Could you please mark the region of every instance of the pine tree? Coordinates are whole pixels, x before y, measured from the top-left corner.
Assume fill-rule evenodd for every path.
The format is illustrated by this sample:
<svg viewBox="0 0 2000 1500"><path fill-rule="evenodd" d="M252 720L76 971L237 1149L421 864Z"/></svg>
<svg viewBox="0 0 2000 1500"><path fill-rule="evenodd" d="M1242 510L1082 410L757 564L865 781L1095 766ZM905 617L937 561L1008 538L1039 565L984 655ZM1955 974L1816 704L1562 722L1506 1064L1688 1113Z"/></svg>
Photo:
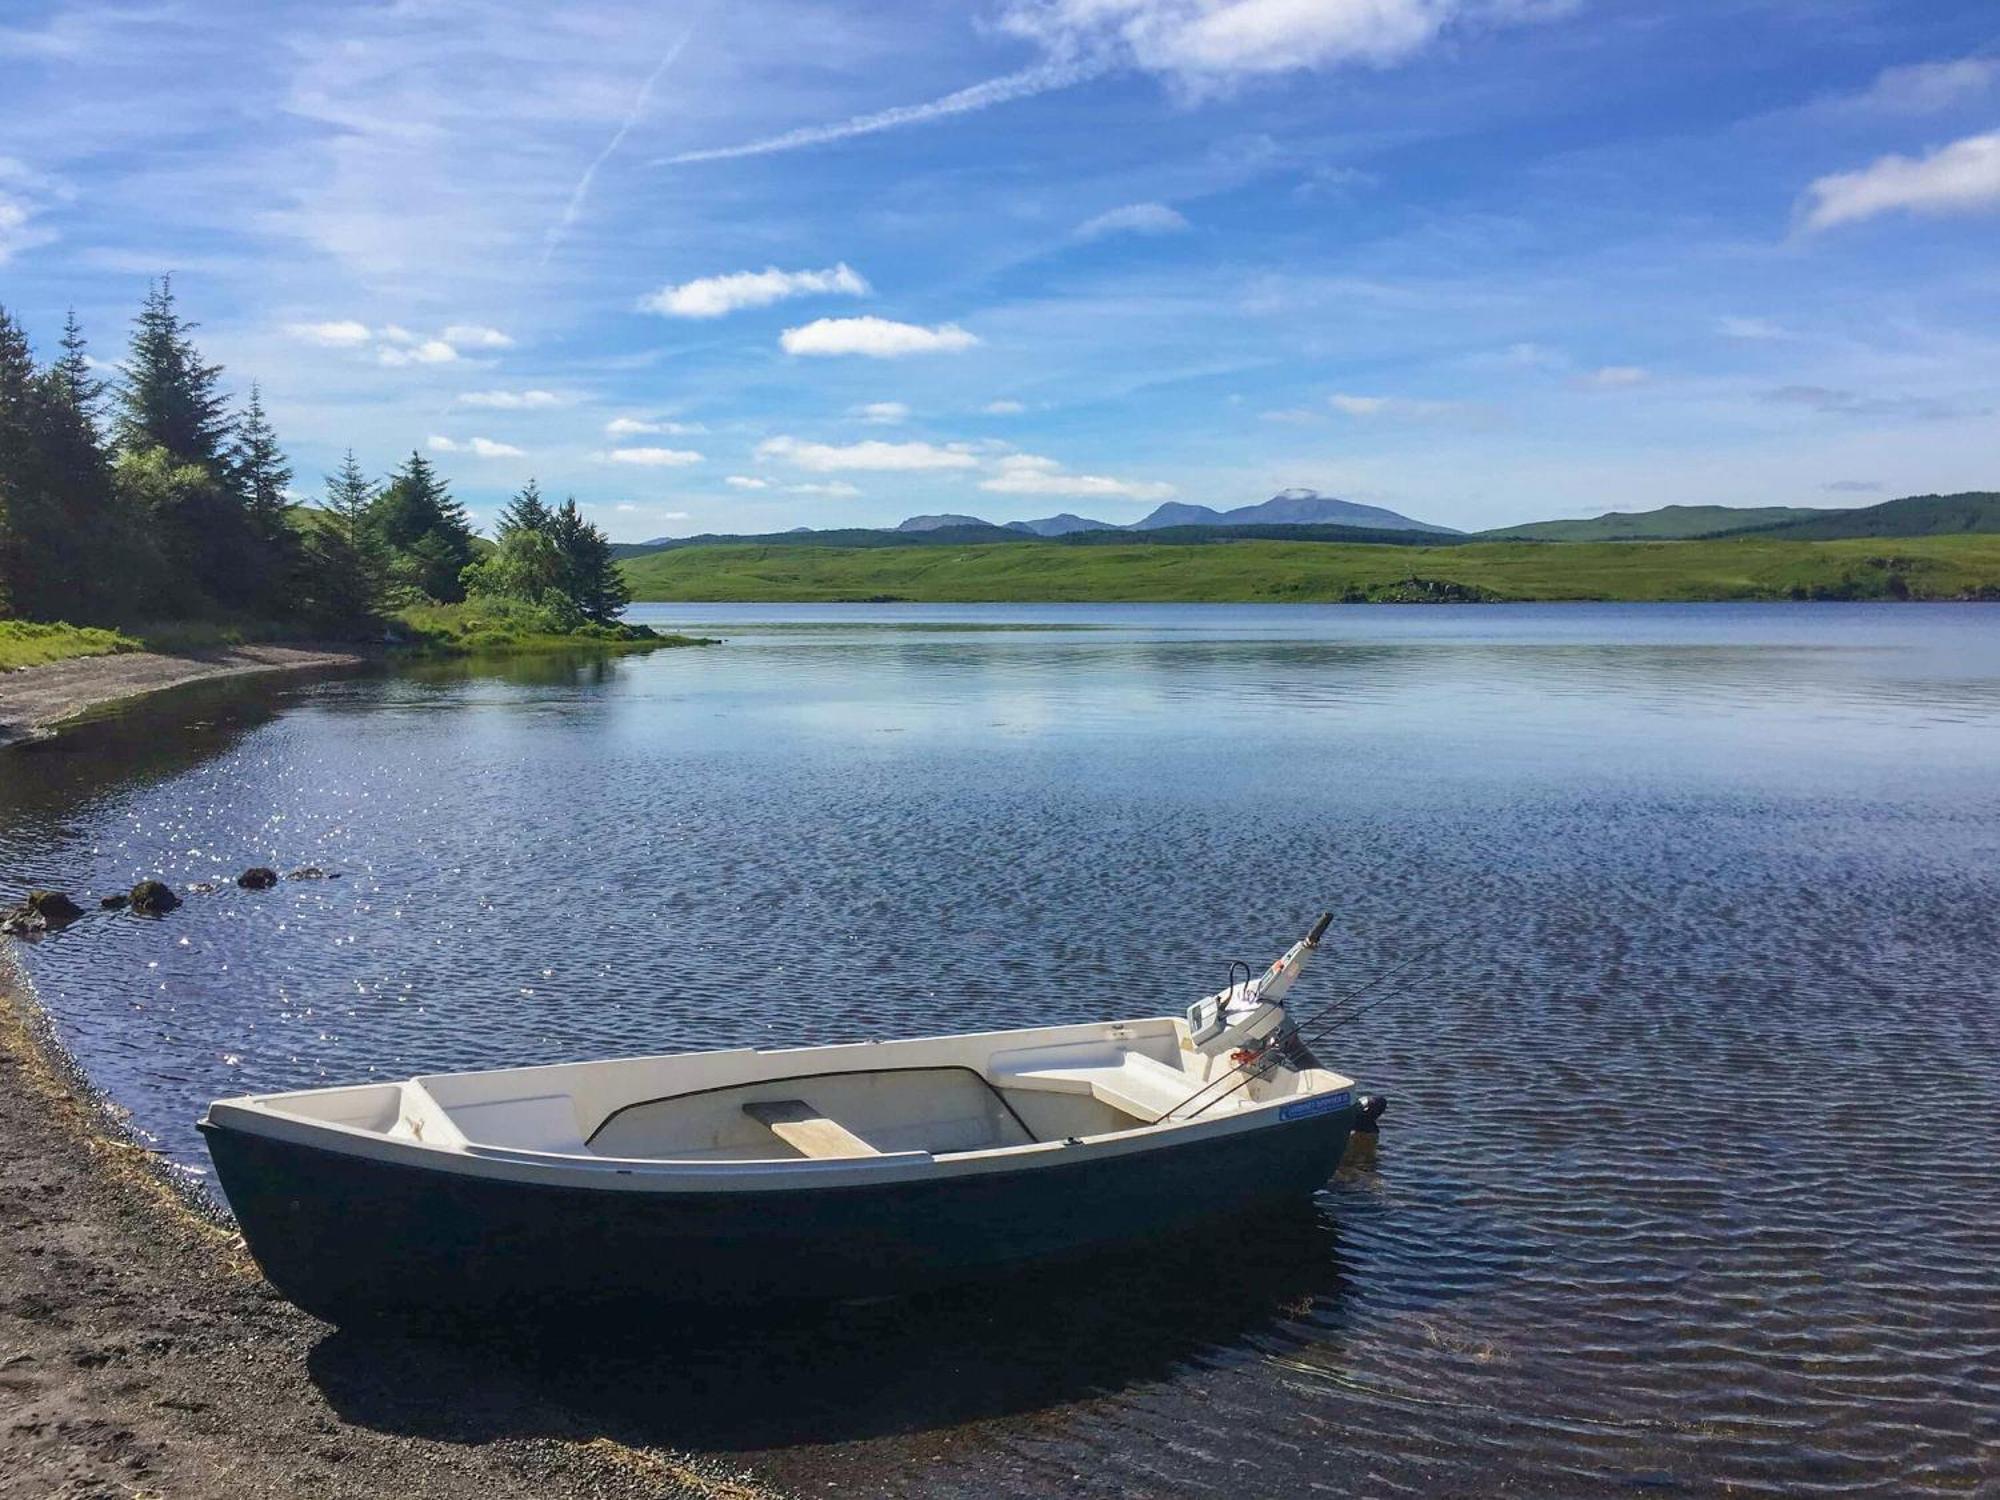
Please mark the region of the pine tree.
<svg viewBox="0 0 2000 1500"><path fill-rule="evenodd" d="M458 602L466 596L460 574L473 559L472 534L465 508L454 499L433 466L414 450L405 465L392 473L389 482L370 510L378 534L392 551L397 573L409 586L440 602Z"/></svg>
<svg viewBox="0 0 2000 1500"><path fill-rule="evenodd" d="M499 514L495 533L503 539L510 531L523 530L545 533L549 530L553 514L542 500L539 489L534 479L530 478L519 492Z"/></svg>
<svg viewBox="0 0 2000 1500"><path fill-rule="evenodd" d="M287 519L288 503L287 493L293 474L261 403L261 387L253 382L247 406L237 422L230 458L233 475L254 529L267 542L281 548L293 535Z"/></svg>
<svg viewBox="0 0 2000 1500"><path fill-rule="evenodd" d="M219 388L221 366L204 364L190 337L195 327L177 314L169 276L151 288L135 326L131 351L118 395L117 436L120 448L135 452L150 446L162 447L177 463L200 463L219 479L226 474L224 448L229 434L226 401Z"/></svg>
<svg viewBox="0 0 2000 1500"><path fill-rule="evenodd" d="M94 375L87 351L87 343L73 309L67 311L61 342L62 354L50 369L55 387L89 430L94 443L99 440L106 383Z"/></svg>
<svg viewBox="0 0 2000 1500"><path fill-rule="evenodd" d="M553 513L550 534L563 563L563 592L579 614L597 624L612 624L630 602L630 591L615 561L607 536L597 527L582 518L573 496Z"/></svg>
<svg viewBox="0 0 2000 1500"><path fill-rule="evenodd" d="M338 472L327 477L324 514L307 533L302 574L303 612L318 624L343 627L377 623L391 601L388 559L370 514L377 493L349 449Z"/></svg>
<svg viewBox="0 0 2000 1500"><path fill-rule="evenodd" d="M23 329L0 307L0 613L34 614L29 568L41 505L39 464L34 446L34 408L35 374L32 352Z"/></svg>

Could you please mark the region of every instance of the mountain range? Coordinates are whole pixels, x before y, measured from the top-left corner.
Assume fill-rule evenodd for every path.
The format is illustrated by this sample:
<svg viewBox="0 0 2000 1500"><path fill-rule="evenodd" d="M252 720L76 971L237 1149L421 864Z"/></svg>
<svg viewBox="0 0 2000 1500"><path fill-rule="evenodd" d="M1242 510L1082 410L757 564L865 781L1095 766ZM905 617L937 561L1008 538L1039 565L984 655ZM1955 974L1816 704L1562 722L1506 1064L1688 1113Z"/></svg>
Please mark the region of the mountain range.
<svg viewBox="0 0 2000 1500"><path fill-rule="evenodd" d="M1002 529L1049 537L1084 531L1147 531L1186 526L1346 525L1381 530L1454 534L1451 528L1419 521L1387 509L1338 499L1304 487L1284 490L1263 502L1222 511L1203 505L1166 501L1145 517L1132 523L1113 523L1064 512L1044 518L1000 523ZM933 531L947 528L990 526L994 524L974 516L946 513L909 517L894 529L905 532Z"/></svg>

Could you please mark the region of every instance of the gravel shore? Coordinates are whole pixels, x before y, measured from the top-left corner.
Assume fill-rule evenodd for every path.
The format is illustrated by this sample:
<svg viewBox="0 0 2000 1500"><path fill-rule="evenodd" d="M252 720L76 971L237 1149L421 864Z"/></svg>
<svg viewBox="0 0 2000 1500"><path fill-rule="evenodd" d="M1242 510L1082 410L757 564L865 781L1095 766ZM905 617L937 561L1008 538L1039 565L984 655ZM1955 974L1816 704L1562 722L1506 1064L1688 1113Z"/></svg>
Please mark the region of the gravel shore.
<svg viewBox="0 0 2000 1500"><path fill-rule="evenodd" d="M719 1464L616 1443L469 1349L383 1335L359 1343L294 1309L270 1291L230 1230L196 1211L161 1179L143 1148L118 1139L108 1117L52 1046L11 954L0 944L0 1154L7 1164L0 1223L0 1496L196 1500L310 1497L692 1496L752 1500L772 1493Z"/></svg>
<svg viewBox="0 0 2000 1500"><path fill-rule="evenodd" d="M56 725L91 710L132 697L206 679L262 673L356 666L368 658L354 650L257 644L180 654L137 652L77 658L0 674L0 746L46 736Z"/></svg>

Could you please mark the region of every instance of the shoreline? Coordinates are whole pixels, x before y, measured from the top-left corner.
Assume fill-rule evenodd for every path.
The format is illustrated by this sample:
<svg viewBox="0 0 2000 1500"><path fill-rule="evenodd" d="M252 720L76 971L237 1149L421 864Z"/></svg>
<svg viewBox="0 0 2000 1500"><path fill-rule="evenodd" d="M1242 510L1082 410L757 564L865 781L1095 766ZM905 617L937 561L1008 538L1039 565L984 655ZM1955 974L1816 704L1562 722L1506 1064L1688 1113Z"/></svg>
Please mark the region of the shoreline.
<svg viewBox="0 0 2000 1500"><path fill-rule="evenodd" d="M774 1494L722 1463L620 1442L469 1351L398 1335L372 1335L365 1358L356 1358L356 1339L292 1308L265 1283L234 1232L191 1200L140 1142L127 1139L54 1036L10 943L0 939L0 1149L9 1161L9 1191L0 1203L0 1387L11 1414L0 1434L0 1495L172 1495L189 1500L308 1494L364 1500L387 1494L478 1500L563 1494L586 1497L689 1496L710 1500L769 1500Z"/></svg>
<svg viewBox="0 0 2000 1500"><path fill-rule="evenodd" d="M122 652L73 658L0 674L0 748L45 740L79 717L131 700L200 681L239 676L359 667L379 658L374 654L351 648L251 644L185 653Z"/></svg>

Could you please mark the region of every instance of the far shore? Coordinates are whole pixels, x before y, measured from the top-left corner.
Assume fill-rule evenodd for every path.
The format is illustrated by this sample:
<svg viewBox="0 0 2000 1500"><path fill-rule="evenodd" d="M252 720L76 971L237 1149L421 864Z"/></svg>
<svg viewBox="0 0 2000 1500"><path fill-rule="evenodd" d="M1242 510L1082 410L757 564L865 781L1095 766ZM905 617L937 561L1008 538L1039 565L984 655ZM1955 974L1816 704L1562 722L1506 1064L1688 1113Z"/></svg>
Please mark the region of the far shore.
<svg viewBox="0 0 2000 1500"><path fill-rule="evenodd" d="M66 722L117 702L208 679L268 673L359 667L374 658L354 647L249 644L181 653L145 651L78 657L0 674L0 747L45 738Z"/></svg>

